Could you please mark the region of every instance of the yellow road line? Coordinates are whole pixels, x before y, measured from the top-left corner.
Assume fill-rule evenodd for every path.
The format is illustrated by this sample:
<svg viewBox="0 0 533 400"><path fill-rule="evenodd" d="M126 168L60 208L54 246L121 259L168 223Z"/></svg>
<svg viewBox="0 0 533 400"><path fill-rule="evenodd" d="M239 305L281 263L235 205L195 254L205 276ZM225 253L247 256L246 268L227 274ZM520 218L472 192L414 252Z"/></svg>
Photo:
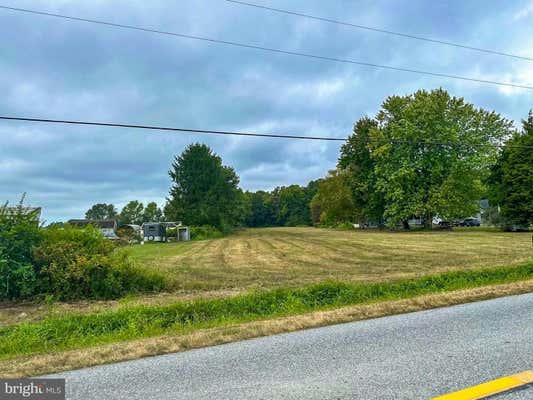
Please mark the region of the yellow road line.
<svg viewBox="0 0 533 400"><path fill-rule="evenodd" d="M533 371L525 371L520 373L519 373L491 381L475 386L455 392L436 397L432 400L478 400L522 386L533 383Z"/></svg>

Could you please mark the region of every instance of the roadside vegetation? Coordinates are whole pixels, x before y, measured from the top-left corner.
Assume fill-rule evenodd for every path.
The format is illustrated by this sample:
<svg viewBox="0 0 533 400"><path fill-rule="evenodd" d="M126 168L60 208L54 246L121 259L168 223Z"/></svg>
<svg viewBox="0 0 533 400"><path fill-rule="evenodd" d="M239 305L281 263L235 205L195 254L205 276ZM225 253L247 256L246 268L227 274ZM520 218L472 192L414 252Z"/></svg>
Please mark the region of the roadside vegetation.
<svg viewBox="0 0 533 400"><path fill-rule="evenodd" d="M452 272L415 279L381 283L365 284L352 284L336 282L329 282L296 289L287 288L246 294L229 298L190 301L155 307L145 306L129 307L102 313L81 315L77 314L49 318L37 323L29 323L0 329L0 357L8 357L18 355L82 347L105 343L159 335L171 332L178 332L269 318L301 314L306 312L364 303L407 298L431 293L449 291L502 283L512 282L533 278L533 264L512 267Z"/></svg>
<svg viewBox="0 0 533 400"><path fill-rule="evenodd" d="M124 252L116 251L115 244L105 240L99 230L90 226L84 229L79 229L68 226L43 228L32 213L27 212L21 201L18 207L8 209L6 204L0 208L0 299L6 300L50 297L61 300L80 299L106 299L119 297L128 293L148 291L159 291L165 287L165 278L152 271L135 266Z"/></svg>

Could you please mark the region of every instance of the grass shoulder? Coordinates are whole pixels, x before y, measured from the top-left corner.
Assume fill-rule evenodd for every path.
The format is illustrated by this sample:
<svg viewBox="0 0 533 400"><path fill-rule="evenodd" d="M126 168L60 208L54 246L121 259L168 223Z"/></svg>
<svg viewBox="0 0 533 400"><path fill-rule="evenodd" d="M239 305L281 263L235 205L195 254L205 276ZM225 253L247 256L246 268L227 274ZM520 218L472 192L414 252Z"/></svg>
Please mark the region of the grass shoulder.
<svg viewBox="0 0 533 400"><path fill-rule="evenodd" d="M208 328L221 327L234 324L298 315L316 311L330 310L346 306L412 298L425 295L533 279L533 262L524 265L450 272L418 278L367 284L329 282L298 288L282 288L258 292L251 292L233 297L217 299L200 299L159 306L127 306L114 310L88 314L74 314L50 317L36 323L26 323L0 329L0 358L7 359L13 357L84 348L168 334L187 333Z"/></svg>

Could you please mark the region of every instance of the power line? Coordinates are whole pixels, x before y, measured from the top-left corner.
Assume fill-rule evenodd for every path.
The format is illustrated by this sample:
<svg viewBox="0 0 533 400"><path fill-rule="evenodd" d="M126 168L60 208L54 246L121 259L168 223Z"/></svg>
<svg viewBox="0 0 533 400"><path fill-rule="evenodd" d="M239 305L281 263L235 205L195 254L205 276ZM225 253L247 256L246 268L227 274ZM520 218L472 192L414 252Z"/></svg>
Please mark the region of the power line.
<svg viewBox="0 0 533 400"><path fill-rule="evenodd" d="M265 134L249 132L240 132L228 131L195 129L157 126L147 125L141 125L118 123L111 123L67 120L59 120L35 118L17 117L0 116L0 120L4 120L21 121L78 125L86 125L108 127L128 128L152 130L169 131L185 133L197 133L206 134L227 135L238 136L261 137L292 139L316 140L325 141L345 141L345 138L331 137L303 136L295 135Z"/></svg>
<svg viewBox="0 0 533 400"><path fill-rule="evenodd" d="M481 52L518 59L533 61L533 58L518 55L495 50L488 49L435 39L409 34L374 27L351 23L334 19L307 14L283 9L276 8L249 2L237 0L224 0L231 3L232 3L266 10L315 20L367 30L417 40L445 45L455 47Z"/></svg>
<svg viewBox="0 0 533 400"><path fill-rule="evenodd" d="M60 124L92 126L122 128L126 128L165 131L184 133L193 133L252 137L275 138L304 140L325 141L339 141L346 142L349 138L345 137L309 136L286 134L261 133L197 129L178 127L169 127L149 125L143 125L119 123L112 123L88 121L66 120L5 116L0 116L0 120ZM371 143L388 143L396 145L406 144L409 145L424 145L450 147L489 147L502 148L506 145L500 144L473 144L444 142L414 141L387 139L379 140L373 139L366 140ZM533 148L533 146L509 145L507 147L528 148Z"/></svg>
<svg viewBox="0 0 533 400"><path fill-rule="evenodd" d="M72 21L79 21L108 26L173 36L183 38L237 47L259 50L268 52L288 55L341 63L345 63L376 68L440 77L502 86L533 90L532 86L474 78L456 75L404 68L339 58L318 55L266 47L238 42L222 40L199 36L158 30L136 26L115 23L99 20L75 17L33 10L4 6L0 5L0 9L4 9L14 11L46 16L60 18Z"/></svg>

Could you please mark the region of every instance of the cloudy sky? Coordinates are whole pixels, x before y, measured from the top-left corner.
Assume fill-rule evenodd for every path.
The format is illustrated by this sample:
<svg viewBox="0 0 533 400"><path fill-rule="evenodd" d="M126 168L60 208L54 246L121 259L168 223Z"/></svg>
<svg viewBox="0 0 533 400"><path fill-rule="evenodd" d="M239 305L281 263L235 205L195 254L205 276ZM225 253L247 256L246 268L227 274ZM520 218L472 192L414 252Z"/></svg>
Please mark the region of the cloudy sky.
<svg viewBox="0 0 533 400"><path fill-rule="evenodd" d="M20 13L0 9L0 114L58 119L72 119L175 126L203 129L233 130L345 137L358 117L375 114L386 96L442 87L480 107L494 110L518 122L533 105L533 91L453 80L269 53L159 35ZM277 185L302 184L325 175L336 163L340 143L225 137L149 132L136 130L36 124L0 121L0 200L14 202L26 191L28 204L42 206L48 222L82 216L91 203L111 202L119 207L132 199L163 203L170 184L167 172L173 157L194 141L206 142L239 174L244 190L271 189ZM361 61L487 79L533 85L533 62L417 41L256 9L219 0L128 1L4 0L0 5L25 8L289 50ZM256 3L371 26L533 57L533 2L529 0L504 1L488 0L356 0L249 0Z"/></svg>

